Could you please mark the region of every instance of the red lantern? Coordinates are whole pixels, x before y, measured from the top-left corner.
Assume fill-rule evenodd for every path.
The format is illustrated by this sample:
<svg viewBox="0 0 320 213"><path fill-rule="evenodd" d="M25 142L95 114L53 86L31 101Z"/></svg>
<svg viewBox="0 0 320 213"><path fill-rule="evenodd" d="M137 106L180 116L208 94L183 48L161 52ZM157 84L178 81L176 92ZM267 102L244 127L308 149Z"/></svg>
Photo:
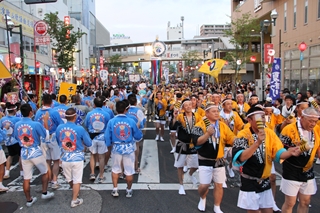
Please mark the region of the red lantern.
<svg viewBox="0 0 320 213"><path fill-rule="evenodd" d="M35 65L37 67L35 68L40 68L40 62L37 61Z"/></svg>
<svg viewBox="0 0 320 213"><path fill-rule="evenodd" d="M225 61L225 65L228 65L228 61Z"/></svg>
<svg viewBox="0 0 320 213"><path fill-rule="evenodd" d="M256 60L256 56L251 56L250 59L251 62L255 62Z"/></svg>
<svg viewBox="0 0 320 213"><path fill-rule="evenodd" d="M307 46L305 42L301 42L299 45L299 49L302 53L303 52L307 49Z"/></svg>
<svg viewBox="0 0 320 213"><path fill-rule="evenodd" d="M81 73L84 73L84 69L81 69Z"/></svg>
<svg viewBox="0 0 320 213"><path fill-rule="evenodd" d="M62 68L59 68L58 72L60 73L58 74L62 74Z"/></svg>

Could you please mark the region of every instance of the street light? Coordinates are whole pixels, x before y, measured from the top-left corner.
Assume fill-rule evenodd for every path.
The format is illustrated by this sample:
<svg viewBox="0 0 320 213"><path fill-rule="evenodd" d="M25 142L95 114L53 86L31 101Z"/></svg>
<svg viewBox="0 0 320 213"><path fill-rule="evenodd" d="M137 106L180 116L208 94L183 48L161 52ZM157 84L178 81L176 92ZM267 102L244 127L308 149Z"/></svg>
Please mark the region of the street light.
<svg viewBox="0 0 320 213"><path fill-rule="evenodd" d="M276 20L278 16L278 14L276 10L275 9L271 12L270 16L272 20L270 20L266 19L260 22L260 26L261 32L260 31L261 37L261 70L262 92L262 100L264 100L264 96L265 80L265 71L264 56L264 34L267 34L268 30L268 28L272 23L274 27L275 25L276 27Z"/></svg>
<svg viewBox="0 0 320 213"><path fill-rule="evenodd" d="M12 37L12 34L19 34L20 36L20 57L21 61L20 65L21 78L20 85L23 90L24 86L24 65L23 60L24 56L23 47L23 40L22 25L15 25L11 18L6 13L4 17L6 23L7 37L8 45L9 63L10 73L11 71L11 70L10 47L9 33L8 33L10 30L10 37ZM14 27L15 28L17 27L19 28L19 32L13 32Z"/></svg>

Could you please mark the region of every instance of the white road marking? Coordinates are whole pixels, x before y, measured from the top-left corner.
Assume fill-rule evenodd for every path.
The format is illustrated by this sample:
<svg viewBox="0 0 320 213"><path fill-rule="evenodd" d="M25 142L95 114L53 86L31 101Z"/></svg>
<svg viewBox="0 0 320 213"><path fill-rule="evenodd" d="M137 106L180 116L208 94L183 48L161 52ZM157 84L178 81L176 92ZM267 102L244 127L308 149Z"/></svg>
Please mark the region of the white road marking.
<svg viewBox="0 0 320 213"><path fill-rule="evenodd" d="M153 140L144 140L143 148L142 153L140 166L141 172L139 175L138 179L138 183L160 183L160 171L159 167L158 148L157 141Z"/></svg>

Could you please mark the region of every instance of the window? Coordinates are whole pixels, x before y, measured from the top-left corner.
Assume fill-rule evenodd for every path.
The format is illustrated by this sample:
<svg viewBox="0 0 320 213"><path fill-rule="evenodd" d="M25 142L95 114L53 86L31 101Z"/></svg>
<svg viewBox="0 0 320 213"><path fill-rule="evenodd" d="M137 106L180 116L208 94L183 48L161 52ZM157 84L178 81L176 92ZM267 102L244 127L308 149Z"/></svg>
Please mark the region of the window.
<svg viewBox="0 0 320 213"><path fill-rule="evenodd" d="M287 2L285 2L284 5L284 31L287 31Z"/></svg>
<svg viewBox="0 0 320 213"><path fill-rule="evenodd" d="M305 10L304 19L304 23L307 24L308 22L308 0L305 0Z"/></svg>
<svg viewBox="0 0 320 213"><path fill-rule="evenodd" d="M318 19L320 19L320 0L318 0Z"/></svg>
<svg viewBox="0 0 320 213"><path fill-rule="evenodd" d="M6 33L5 35L6 31L4 29L0 28L0 44L1 46L4 45L2 46L6 45L7 41L6 43Z"/></svg>
<svg viewBox="0 0 320 213"><path fill-rule="evenodd" d="M296 28L296 14L297 0L294 0L294 9L293 13L294 11L293 16L293 27Z"/></svg>

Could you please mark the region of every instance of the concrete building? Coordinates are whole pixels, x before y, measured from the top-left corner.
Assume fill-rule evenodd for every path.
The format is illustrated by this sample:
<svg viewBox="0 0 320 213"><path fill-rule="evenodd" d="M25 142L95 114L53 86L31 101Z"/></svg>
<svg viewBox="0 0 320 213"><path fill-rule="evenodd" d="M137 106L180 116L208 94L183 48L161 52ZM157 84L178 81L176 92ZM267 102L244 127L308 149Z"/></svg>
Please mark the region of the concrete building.
<svg viewBox="0 0 320 213"><path fill-rule="evenodd" d="M133 42L130 37L131 36L125 36L127 35L123 34L117 33L119 34L113 34L111 38L110 39L110 43L114 45L127 44L133 43Z"/></svg>
<svg viewBox="0 0 320 213"><path fill-rule="evenodd" d="M240 0L231 0L231 15L233 20L248 12L262 21L266 19L271 20L270 15L273 10L277 11L278 15L275 26L271 25L264 37L263 43L272 43L275 51L275 57L280 57L282 60L282 81L281 88L288 88L292 91L297 90L304 92L308 89L318 92L320 91L320 84L317 82L320 77L320 28L319 24L320 16L320 0L279 0L275 1L265 0L248 0L244 1ZM303 53L303 58L300 56L299 45L303 42L307 43L307 48ZM259 71L261 59L258 54L255 66L255 72ZM261 54L259 40L257 46L257 51Z"/></svg>
<svg viewBox="0 0 320 213"><path fill-rule="evenodd" d="M96 40L97 46L110 45L110 33L102 24L99 20L96 20L96 29L97 27L96 33L97 31L96 36Z"/></svg>
<svg viewBox="0 0 320 213"><path fill-rule="evenodd" d="M200 27L200 37L221 37L225 35L224 31L231 28L231 25L223 25L209 24L205 24Z"/></svg>
<svg viewBox="0 0 320 213"><path fill-rule="evenodd" d="M176 26L172 26L171 27L170 22L168 22L167 31L167 40L177 40L182 39L182 35L183 27L181 23Z"/></svg>

